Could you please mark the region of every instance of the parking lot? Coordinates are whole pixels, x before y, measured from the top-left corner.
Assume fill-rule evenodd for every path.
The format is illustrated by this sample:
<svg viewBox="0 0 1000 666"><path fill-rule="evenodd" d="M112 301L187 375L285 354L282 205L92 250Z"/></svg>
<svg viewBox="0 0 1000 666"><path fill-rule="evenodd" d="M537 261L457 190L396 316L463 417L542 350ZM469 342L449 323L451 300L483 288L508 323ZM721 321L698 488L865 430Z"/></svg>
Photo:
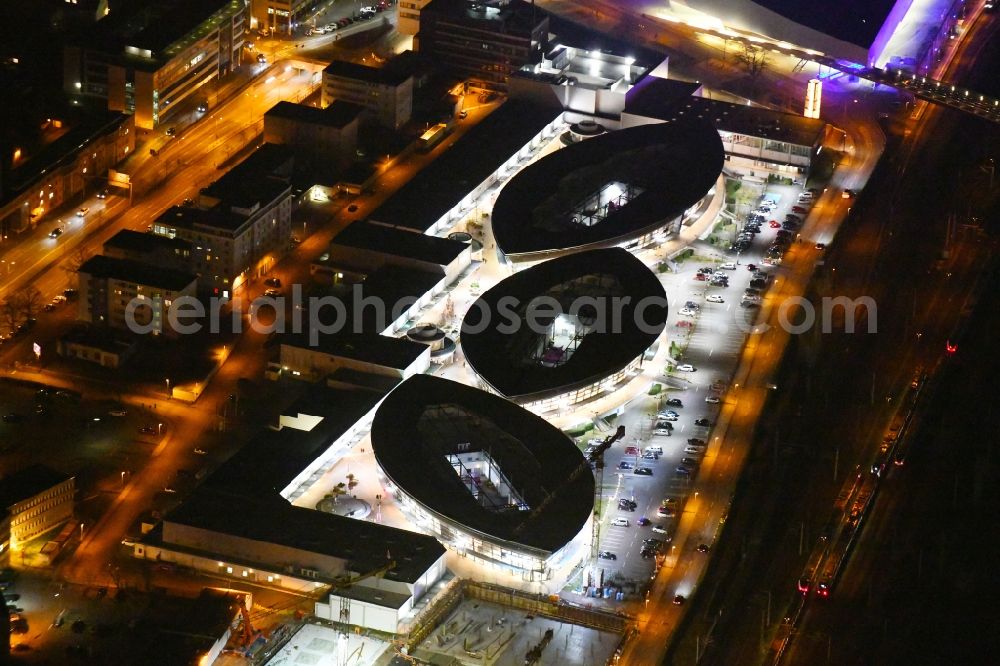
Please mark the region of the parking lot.
<svg viewBox="0 0 1000 666"><path fill-rule="evenodd" d="M718 442L711 432L722 404L734 398L739 387L729 385L741 350L753 328L761 304L767 297L767 288L781 280L780 253L770 251L788 213L803 217L811 204L797 200L799 189L788 186L768 186L766 196L776 203L740 253L699 241L691 245L695 256L676 265L676 272L664 273L662 279L671 307L665 344L673 344L673 363L658 378L660 389L631 400L613 422L626 426L626 437L606 452L600 549L604 554L595 565L604 572L604 581L622 585L626 592L653 575L657 562L644 543L652 537L661 541L659 564L671 564L676 526L689 496L696 489L698 472L707 456L717 455ZM593 432L579 439L582 448L599 441L607 433ZM689 535L700 546L710 547L715 533ZM752 279L763 274L764 286L748 294ZM726 280L696 279L700 269L710 275L725 275ZM571 581L570 589L582 591L583 578ZM636 467L650 469L650 475L635 474ZM620 518L628 521L627 527L613 524ZM803 240L787 242L786 247L807 242ZM764 273L752 273L750 267L757 266ZM800 233L792 224L785 232ZM659 511L665 499L664 516Z"/></svg>

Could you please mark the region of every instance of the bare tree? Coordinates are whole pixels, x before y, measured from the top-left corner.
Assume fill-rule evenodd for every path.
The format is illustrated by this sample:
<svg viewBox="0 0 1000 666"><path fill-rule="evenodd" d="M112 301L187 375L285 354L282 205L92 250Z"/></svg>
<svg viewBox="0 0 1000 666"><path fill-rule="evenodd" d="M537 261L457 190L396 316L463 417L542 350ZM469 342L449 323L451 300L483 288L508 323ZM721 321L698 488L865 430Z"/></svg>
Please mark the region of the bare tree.
<svg viewBox="0 0 1000 666"><path fill-rule="evenodd" d="M765 70L769 68L768 53L760 47L742 41L741 48L735 54L737 61L741 63L750 81L751 92L751 96L755 93L758 80Z"/></svg>
<svg viewBox="0 0 1000 666"><path fill-rule="evenodd" d="M10 296L0 303L0 318L6 326L9 332L13 333L18 323L18 310L15 296Z"/></svg>
<svg viewBox="0 0 1000 666"><path fill-rule="evenodd" d="M20 313L27 319L32 319L37 312L41 309L43 296L41 292L33 285L26 285L19 290L15 295L15 300Z"/></svg>
<svg viewBox="0 0 1000 666"><path fill-rule="evenodd" d="M91 254L84 248L80 246L73 251L61 265L62 269L67 272L75 275L83 264L90 258Z"/></svg>

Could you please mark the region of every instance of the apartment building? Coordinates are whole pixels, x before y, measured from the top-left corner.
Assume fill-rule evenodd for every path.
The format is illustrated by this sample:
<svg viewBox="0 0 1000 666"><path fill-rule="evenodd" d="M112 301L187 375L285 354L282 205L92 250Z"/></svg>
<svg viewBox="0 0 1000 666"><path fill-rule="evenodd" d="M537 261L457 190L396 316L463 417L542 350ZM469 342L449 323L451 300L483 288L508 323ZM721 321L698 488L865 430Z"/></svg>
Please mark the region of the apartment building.
<svg viewBox="0 0 1000 666"><path fill-rule="evenodd" d="M16 145L1 158L6 162L0 182L0 237L4 238L33 228L50 217L52 212L76 199L88 189L92 192L96 182L134 150L136 137L132 116L110 112L77 119L42 118L36 119L43 125L36 145ZM26 116L33 113L25 109Z"/></svg>
<svg viewBox="0 0 1000 666"><path fill-rule="evenodd" d="M379 68L351 62L335 60L323 70L322 104L325 108L337 100L350 102L364 107L379 124L397 130L411 119L413 100L413 68L416 62L411 58L397 56Z"/></svg>
<svg viewBox="0 0 1000 666"><path fill-rule="evenodd" d="M293 154L288 147L267 143L212 184L202 190L195 206L173 206L154 221L153 232L171 239L178 238L191 244L189 269L198 276L200 288L215 295L229 296L248 280L263 276L288 249L291 241L292 181Z"/></svg>
<svg viewBox="0 0 1000 666"><path fill-rule="evenodd" d="M96 255L82 264L78 270L79 293L78 308L78 319L86 322L139 333L174 336L178 333L171 327L168 312L173 302L181 296L196 296L197 280L192 274L125 259Z"/></svg>

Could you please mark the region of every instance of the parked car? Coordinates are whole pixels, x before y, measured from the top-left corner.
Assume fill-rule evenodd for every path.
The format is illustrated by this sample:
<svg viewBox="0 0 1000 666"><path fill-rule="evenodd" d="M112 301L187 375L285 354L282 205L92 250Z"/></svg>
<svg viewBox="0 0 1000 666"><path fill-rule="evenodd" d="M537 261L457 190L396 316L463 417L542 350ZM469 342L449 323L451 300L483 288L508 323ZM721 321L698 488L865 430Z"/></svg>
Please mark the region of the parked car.
<svg viewBox="0 0 1000 666"><path fill-rule="evenodd" d="M683 407L683 403L681 399L677 398L671 398L664 401L665 405L677 407Z"/></svg>
<svg viewBox="0 0 1000 666"><path fill-rule="evenodd" d="M637 467L632 473L636 475L651 476L653 475L653 469L646 467Z"/></svg>
<svg viewBox="0 0 1000 666"><path fill-rule="evenodd" d="M709 427L713 424L709 419L705 418L702 418L695 420L694 425L702 427Z"/></svg>
<svg viewBox="0 0 1000 666"><path fill-rule="evenodd" d="M676 370L682 372L695 372L696 368L693 365L684 363L676 366Z"/></svg>
<svg viewBox="0 0 1000 666"><path fill-rule="evenodd" d="M616 554L610 551L600 551L598 555L600 559L614 560L618 559L617 558Z"/></svg>
<svg viewBox="0 0 1000 666"><path fill-rule="evenodd" d="M714 303L725 303L724 299L721 295L717 294L711 294L706 297L706 301Z"/></svg>
<svg viewBox="0 0 1000 666"><path fill-rule="evenodd" d="M610 525L620 527L629 527L630 523L628 519L624 518L617 518L612 521Z"/></svg>

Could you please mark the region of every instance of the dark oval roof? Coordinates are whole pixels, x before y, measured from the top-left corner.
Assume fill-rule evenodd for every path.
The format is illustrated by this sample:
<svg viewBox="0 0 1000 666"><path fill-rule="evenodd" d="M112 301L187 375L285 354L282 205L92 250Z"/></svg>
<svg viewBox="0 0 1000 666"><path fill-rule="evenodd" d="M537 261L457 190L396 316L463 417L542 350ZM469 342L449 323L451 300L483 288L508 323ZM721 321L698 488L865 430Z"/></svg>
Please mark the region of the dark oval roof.
<svg viewBox="0 0 1000 666"><path fill-rule="evenodd" d="M568 250L613 246L641 235L678 216L701 199L718 179L724 163L724 149L718 132L708 120L692 118L662 123L650 124L608 133L565 147L524 168L500 191L492 211L492 228L499 250L516 261L518 255L525 259ZM643 188L640 195L596 225L588 227L573 222L571 211L578 201L614 180Z"/></svg>
<svg viewBox="0 0 1000 666"><path fill-rule="evenodd" d="M652 344L663 330L667 316L666 296L658 277L628 251L619 248L586 251L559 257L517 272L490 289L471 305L462 325L461 338L466 359L482 380L502 395L519 402L528 402L547 398L593 383L623 368ZM572 281L581 283L575 289L581 295L595 298L607 313L615 312L614 297L629 298L621 304L620 327L609 316L603 331L587 333L570 359L555 367L545 367L526 358L541 335L526 324L510 331L507 303L512 299L517 303L513 310L524 323L527 305L540 296L558 293L563 311L569 310L565 302L572 299L572 292L565 286ZM646 298L656 299L652 305L637 313L637 307ZM639 326L637 314L649 325Z"/></svg>
<svg viewBox="0 0 1000 666"><path fill-rule="evenodd" d="M552 553L573 539L583 528L593 508L594 481L591 473L580 474L567 484L570 474L584 462L582 454L565 434L540 417L500 397L466 385L429 375L416 375L403 382L386 397L374 416L371 432L372 450L382 471L398 488L428 509L485 536ZM444 456L462 451L487 451L531 510L495 512L480 506Z"/></svg>

